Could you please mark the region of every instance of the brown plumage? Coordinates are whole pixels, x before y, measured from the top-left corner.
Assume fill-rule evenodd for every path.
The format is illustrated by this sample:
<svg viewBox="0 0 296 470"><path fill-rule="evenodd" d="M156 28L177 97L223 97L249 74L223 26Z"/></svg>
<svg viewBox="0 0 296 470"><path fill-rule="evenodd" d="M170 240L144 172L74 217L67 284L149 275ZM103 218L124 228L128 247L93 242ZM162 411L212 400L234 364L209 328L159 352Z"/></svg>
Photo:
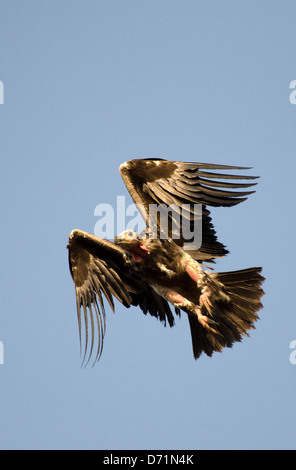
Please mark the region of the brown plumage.
<svg viewBox="0 0 296 470"><path fill-rule="evenodd" d="M244 201L253 191L245 190L254 184L255 177L218 173L212 170L241 170L241 167L196 163L174 162L158 159L136 159L120 165L120 171L127 188L149 227L141 236L130 230L124 232L114 239L114 243L79 230L72 230L68 242L70 270L75 286L80 338L82 334L81 310L84 318L85 332L84 360L92 356L96 342L95 361L99 359L102 349L105 330L105 311L103 297L107 299L110 306L114 311L113 296L125 306L139 306L142 311L158 318L165 324L174 325L174 315L180 315L181 310L187 313L191 332L194 358L198 358L203 351L210 357L214 351L221 351L223 347L230 347L251 329L258 318L257 313L262 306L260 299L263 294L261 268L253 268L227 273L213 273L203 269L203 262L214 262L215 258L225 256L228 252L224 245L218 241L210 217L209 206L219 206L230 207ZM174 212L169 212L168 232L163 237L163 227L158 218L151 220L151 204L162 204L181 209L185 203L188 209L186 222L191 229L195 221L194 204L202 205L202 238L197 246L187 244L188 240L184 237L184 220L175 216ZM155 230L151 233L151 223Z"/></svg>

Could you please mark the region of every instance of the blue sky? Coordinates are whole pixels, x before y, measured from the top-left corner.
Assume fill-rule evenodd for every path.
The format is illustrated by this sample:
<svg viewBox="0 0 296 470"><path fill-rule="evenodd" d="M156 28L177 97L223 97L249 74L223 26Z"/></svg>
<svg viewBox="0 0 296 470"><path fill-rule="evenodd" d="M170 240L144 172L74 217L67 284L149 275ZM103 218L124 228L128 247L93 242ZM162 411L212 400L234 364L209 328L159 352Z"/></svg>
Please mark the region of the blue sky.
<svg viewBox="0 0 296 470"><path fill-rule="evenodd" d="M290 102L290 82L296 79L295 34L295 1L182 1L101 0L0 1L0 77L4 90L4 104L0 104L1 270L0 340L4 350L4 364L0 364L0 449L295 449L295 404L296 366L290 362L290 343L296 339L295 284L295 234L296 106ZM96 220L94 209L100 203L115 204L117 196L128 194L118 172L119 164L133 157L159 157L168 159L251 166L252 174L261 176L256 193L238 207L211 212L220 239L232 253L215 265L219 271L262 265L266 280L261 319L248 339L210 358L193 359L188 321L184 315L173 329L166 329L153 318L144 316L137 308L126 309L117 303L115 315L107 310L107 329L102 357L97 366L81 369L74 289L69 273L66 246L69 232L76 227L93 233Z"/></svg>

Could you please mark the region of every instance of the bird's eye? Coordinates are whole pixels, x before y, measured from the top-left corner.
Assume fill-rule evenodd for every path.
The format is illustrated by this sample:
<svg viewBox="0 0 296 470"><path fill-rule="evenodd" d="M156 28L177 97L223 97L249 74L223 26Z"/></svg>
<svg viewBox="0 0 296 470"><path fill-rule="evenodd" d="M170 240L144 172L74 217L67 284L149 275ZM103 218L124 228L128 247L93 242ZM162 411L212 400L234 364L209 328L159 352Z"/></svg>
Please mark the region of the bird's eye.
<svg viewBox="0 0 296 470"><path fill-rule="evenodd" d="M127 232L127 237L130 238L135 238L135 232L130 230L130 231Z"/></svg>

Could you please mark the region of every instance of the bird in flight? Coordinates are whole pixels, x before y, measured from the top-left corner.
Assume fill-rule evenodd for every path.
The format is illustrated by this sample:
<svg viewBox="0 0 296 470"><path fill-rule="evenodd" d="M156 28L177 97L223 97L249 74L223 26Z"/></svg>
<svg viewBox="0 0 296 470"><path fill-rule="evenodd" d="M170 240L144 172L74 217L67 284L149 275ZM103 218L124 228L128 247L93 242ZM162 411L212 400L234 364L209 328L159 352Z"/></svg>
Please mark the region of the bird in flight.
<svg viewBox="0 0 296 470"><path fill-rule="evenodd" d="M130 194L146 223L146 228L140 235L132 230L125 230L111 241L77 229L70 232L68 244L69 266L75 286L81 352L85 364L94 356L94 364L101 356L106 325L104 298L114 312L114 297L126 307L138 306L144 314L149 314L157 318L166 325L173 326L176 317L185 312L189 321L194 359L204 353L209 356L242 340L258 319L258 312L262 306L260 299L264 293L262 289L263 278L260 266L229 272L213 272L208 264L228 254L226 247L218 240L211 218L209 207L231 207L244 201L253 191L248 188L256 184L255 177L229 173L230 170L247 170L247 167L175 161L160 159L134 159L121 164L119 171ZM163 209L166 221L160 213L154 207Z"/></svg>

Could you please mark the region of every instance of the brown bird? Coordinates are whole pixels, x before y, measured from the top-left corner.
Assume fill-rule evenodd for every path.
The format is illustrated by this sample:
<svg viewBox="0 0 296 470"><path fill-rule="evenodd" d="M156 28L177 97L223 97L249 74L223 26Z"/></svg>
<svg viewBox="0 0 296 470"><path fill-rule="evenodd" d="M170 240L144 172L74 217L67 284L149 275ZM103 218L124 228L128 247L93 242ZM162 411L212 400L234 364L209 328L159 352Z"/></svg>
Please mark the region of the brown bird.
<svg viewBox="0 0 296 470"><path fill-rule="evenodd" d="M174 317L171 306L178 317L183 310L187 314L191 331L193 354L196 360L204 351L208 356L243 339L258 318L258 311L262 306L260 299L264 293L261 286L264 280L259 267L223 273L214 273L205 268L204 263L213 263L215 259L226 255L229 251L217 239L207 206L231 207L245 200L253 191L245 189L257 184L253 181L256 177L218 173L211 170L246 170L250 168L213 164L180 162L157 159L135 159L121 164L120 172L129 192L146 222L147 229L140 236L132 230L127 230L115 237L113 242L79 230L72 230L68 243L70 271L75 285L80 342L82 348L82 333L81 310L84 318L85 342L83 356L83 362L92 356L96 342L95 363L101 355L105 330L105 319L104 296L114 312L113 296L126 307L139 306L142 311L158 318L165 324L174 325Z"/></svg>

